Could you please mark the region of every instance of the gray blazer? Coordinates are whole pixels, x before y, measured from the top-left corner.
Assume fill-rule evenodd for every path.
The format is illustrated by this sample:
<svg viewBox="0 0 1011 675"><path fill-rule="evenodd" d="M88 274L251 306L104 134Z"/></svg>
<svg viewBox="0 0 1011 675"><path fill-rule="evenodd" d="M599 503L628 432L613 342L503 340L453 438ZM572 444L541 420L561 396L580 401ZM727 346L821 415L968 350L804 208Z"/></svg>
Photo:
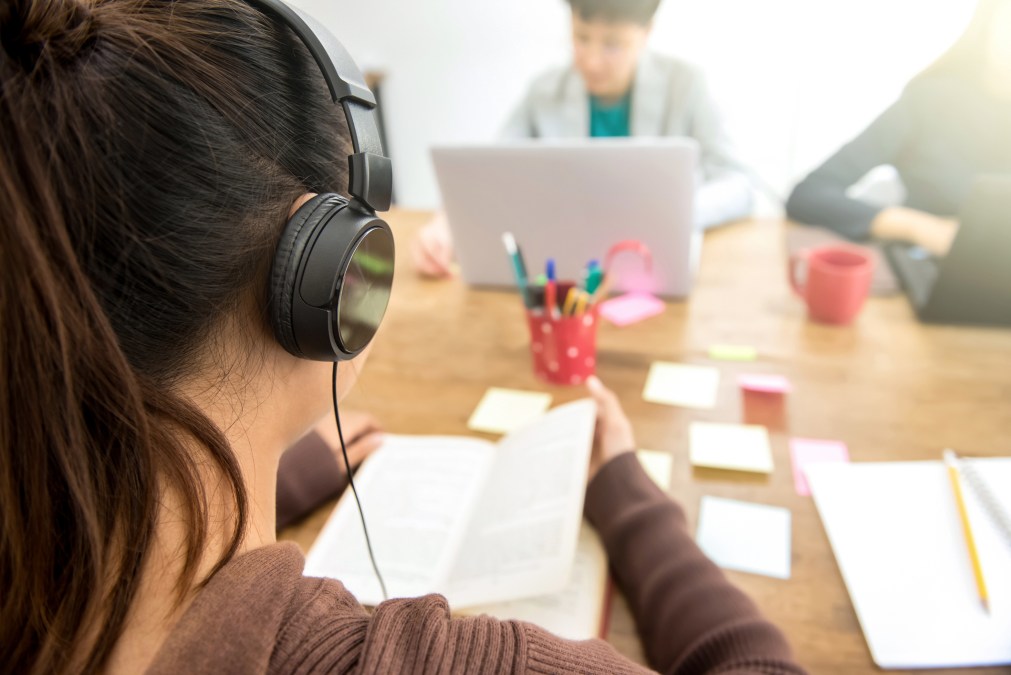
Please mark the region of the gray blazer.
<svg viewBox="0 0 1011 675"><path fill-rule="evenodd" d="M699 141L701 170L704 182L697 194L697 221L702 228L748 216L752 206L752 192L750 182L741 163L736 160L717 108L700 70L682 61L645 51L640 58L632 91L630 124L632 136L689 136ZM589 136L589 99L583 80L573 66L548 71L535 79L523 100L510 116L501 134L504 139L545 138L584 138Z"/></svg>

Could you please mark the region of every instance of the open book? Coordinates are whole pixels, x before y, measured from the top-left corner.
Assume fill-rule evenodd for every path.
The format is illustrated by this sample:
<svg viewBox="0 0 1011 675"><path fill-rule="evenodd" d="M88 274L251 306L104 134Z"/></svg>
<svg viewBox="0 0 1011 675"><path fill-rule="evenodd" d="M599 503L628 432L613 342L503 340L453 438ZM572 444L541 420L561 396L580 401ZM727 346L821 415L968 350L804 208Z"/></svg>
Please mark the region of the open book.
<svg viewBox="0 0 1011 675"><path fill-rule="evenodd" d="M610 612L611 586L608 575L608 562L605 550L596 532L588 522L584 521L579 532L576 554L569 581L563 589L554 593L487 605L466 608L453 613L465 615L485 614L503 620L519 620L535 624L562 638L577 640L597 638L606 639Z"/></svg>
<svg viewBox="0 0 1011 675"><path fill-rule="evenodd" d="M559 406L531 424L504 437L497 443L462 437L390 436L355 475L377 563L391 597L412 597L435 592L446 596L454 610L563 592L572 577L580 531L587 470L596 417L596 405L587 399ZM345 493L307 556L305 575L337 578L365 605L376 605L383 599L370 563L354 498ZM603 587L607 565L600 555L588 577Z"/></svg>

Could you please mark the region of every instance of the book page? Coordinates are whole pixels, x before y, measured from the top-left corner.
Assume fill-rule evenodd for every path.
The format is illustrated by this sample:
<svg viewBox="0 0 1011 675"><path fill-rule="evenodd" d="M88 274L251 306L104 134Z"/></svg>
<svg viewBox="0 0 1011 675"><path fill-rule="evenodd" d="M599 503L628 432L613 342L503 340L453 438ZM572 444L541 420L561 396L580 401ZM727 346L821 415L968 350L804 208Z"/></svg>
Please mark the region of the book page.
<svg viewBox="0 0 1011 675"><path fill-rule="evenodd" d="M495 446L482 440L452 437L418 437L390 435L354 476L377 562L391 597L412 597L441 591L448 571L454 561L470 515L486 481L496 453ZM307 556L304 575L338 578L363 604L374 606L384 599L370 562L356 503L349 488L344 494Z"/></svg>
<svg viewBox="0 0 1011 675"><path fill-rule="evenodd" d="M469 608L459 613L467 615L485 614L503 620L519 620L537 625L560 637L575 640L584 640L600 637L605 618L603 613L608 609L607 597L608 587L607 583L608 563L605 551L598 535L587 522L583 521L579 534L575 558L568 584L560 592L535 597Z"/></svg>
<svg viewBox="0 0 1011 675"><path fill-rule="evenodd" d="M596 417L595 402L586 399L555 408L539 420L503 439L498 445L487 485L480 496L472 519L460 547L460 556L451 569L445 593L452 607L464 607L559 592L568 582L573 563L582 513L588 464Z"/></svg>

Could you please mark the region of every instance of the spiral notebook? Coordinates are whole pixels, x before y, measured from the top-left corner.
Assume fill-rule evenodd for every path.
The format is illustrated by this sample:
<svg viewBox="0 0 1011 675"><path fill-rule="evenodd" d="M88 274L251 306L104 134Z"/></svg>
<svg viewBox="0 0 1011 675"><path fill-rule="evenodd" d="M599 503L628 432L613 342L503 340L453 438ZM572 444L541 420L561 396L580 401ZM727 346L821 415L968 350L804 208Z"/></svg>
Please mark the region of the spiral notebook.
<svg viewBox="0 0 1011 675"><path fill-rule="evenodd" d="M1011 530L1007 516L1011 511L1011 458L970 459L962 461L967 506L990 595L989 614L980 602L950 482L942 461L885 463L817 464L807 467L806 472L817 507L875 663L883 669L1011 665Z"/></svg>

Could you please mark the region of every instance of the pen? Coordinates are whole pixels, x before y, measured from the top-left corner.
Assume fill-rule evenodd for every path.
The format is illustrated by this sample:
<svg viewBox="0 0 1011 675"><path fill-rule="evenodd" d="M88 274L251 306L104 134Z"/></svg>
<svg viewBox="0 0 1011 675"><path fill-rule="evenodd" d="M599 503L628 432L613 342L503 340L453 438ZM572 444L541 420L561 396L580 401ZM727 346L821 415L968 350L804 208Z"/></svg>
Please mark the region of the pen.
<svg viewBox="0 0 1011 675"><path fill-rule="evenodd" d="M987 589L984 578L978 552L968 516L960 481L958 465L955 453L950 450L945 450L944 457L962 525L963 533L971 562L980 599L985 610L989 613L990 609Z"/></svg>
<svg viewBox="0 0 1011 675"><path fill-rule="evenodd" d="M532 306L529 289L528 277L521 251L518 246L512 233L507 232L502 235L503 242L511 260L519 289L523 299L524 304L529 310Z"/></svg>

